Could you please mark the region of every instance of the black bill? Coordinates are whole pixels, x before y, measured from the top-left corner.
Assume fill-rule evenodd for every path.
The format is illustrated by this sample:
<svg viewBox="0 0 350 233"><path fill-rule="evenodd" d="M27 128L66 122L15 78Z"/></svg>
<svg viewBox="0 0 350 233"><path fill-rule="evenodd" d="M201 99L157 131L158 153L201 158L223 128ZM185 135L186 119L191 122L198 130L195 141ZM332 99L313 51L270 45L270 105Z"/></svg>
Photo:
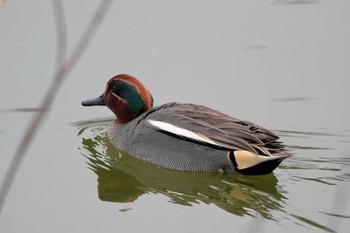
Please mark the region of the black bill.
<svg viewBox="0 0 350 233"><path fill-rule="evenodd" d="M105 106L104 98L102 94L101 96L95 99L91 99L82 101L81 104L84 106Z"/></svg>

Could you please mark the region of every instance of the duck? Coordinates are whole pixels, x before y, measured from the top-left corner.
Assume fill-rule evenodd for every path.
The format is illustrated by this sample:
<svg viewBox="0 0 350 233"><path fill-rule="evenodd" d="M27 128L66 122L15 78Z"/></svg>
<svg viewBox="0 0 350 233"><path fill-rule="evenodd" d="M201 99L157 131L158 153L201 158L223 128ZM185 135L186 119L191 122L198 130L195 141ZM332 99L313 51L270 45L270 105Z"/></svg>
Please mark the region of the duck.
<svg viewBox="0 0 350 233"><path fill-rule="evenodd" d="M107 130L107 137L114 147L130 155L165 168L187 172L210 172L230 174L255 175L265 175L271 173L285 159L291 156L286 145L279 141L279 137L271 131L252 122L235 118L205 106L196 104L173 102L153 107L154 100L149 90L136 78L127 74L120 74L111 78L107 83L103 94L96 98L82 101L82 106L106 106L114 113L116 117Z"/></svg>

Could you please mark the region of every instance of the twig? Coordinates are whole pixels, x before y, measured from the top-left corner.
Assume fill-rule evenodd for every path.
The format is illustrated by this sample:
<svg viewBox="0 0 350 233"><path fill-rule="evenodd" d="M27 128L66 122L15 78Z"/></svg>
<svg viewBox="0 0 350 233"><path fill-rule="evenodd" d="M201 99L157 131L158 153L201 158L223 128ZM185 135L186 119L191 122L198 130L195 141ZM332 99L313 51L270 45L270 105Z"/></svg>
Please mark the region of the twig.
<svg viewBox="0 0 350 233"><path fill-rule="evenodd" d="M33 116L18 146L2 184L0 192L0 213L16 174L23 158L36 133L39 129L48 112L49 107L53 101L60 86L69 73L70 73L82 55L92 38L100 24L113 0L103 0L99 5L79 41L68 58L60 67L57 71L39 107L40 111ZM57 33L61 35L59 38L65 37L63 31L66 26L62 25L63 19L59 18L63 16L63 10L61 0L53 0L53 4L56 18ZM64 51L59 51L57 57L57 64L60 64L59 60L64 58ZM58 44L58 49L65 46L65 42L60 41Z"/></svg>

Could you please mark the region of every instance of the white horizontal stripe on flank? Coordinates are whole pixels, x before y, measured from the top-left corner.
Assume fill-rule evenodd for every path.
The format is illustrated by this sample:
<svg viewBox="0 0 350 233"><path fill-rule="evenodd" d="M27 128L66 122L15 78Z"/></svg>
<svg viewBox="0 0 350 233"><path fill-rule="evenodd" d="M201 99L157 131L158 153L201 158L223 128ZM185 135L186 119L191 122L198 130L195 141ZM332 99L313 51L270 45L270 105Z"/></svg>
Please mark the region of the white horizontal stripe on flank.
<svg viewBox="0 0 350 233"><path fill-rule="evenodd" d="M193 132L189 130L182 128L176 126L169 123L164 122L160 121L152 120L148 120L149 123L153 126L166 132L168 132L176 135L181 136L194 140L207 143L210 144L220 146L212 140L205 136L201 134Z"/></svg>

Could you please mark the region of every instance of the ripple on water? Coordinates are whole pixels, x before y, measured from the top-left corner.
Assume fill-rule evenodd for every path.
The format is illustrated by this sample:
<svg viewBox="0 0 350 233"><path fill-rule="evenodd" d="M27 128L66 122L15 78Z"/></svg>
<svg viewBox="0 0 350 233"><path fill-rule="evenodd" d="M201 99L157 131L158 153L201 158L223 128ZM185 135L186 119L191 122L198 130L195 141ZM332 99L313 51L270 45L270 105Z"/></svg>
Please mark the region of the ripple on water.
<svg viewBox="0 0 350 233"><path fill-rule="evenodd" d="M193 173L169 170L157 166L138 159L116 149L111 145L106 137L106 130L112 119L98 119L91 121L79 122L74 124L78 129L78 135L81 140L79 150L87 159L88 166L98 177L97 187L100 200L119 203L136 202L140 196L145 195L161 194L167 197L170 203L186 206L193 206L207 204L213 204L231 214L238 216L247 216L253 218L261 217L283 225L286 221L307 229L312 228L321 229L328 232L333 232L338 226L333 226L330 222L324 221L325 217L345 219L349 216L342 207L332 208L328 211L321 211L312 205L296 211L293 206L294 194L292 190L299 187L306 190L310 187L323 191L317 196L326 199L332 198L341 184L349 181L350 176L349 167L350 157L343 156L343 151L338 149L337 145L342 143L346 135L336 135L331 133L287 131L277 131L283 141L291 145L291 152L294 156L284 161L274 174L263 176L255 176L227 175L208 173ZM305 192L305 198L314 198L311 192ZM315 208L312 217L308 216L311 208ZM120 212L131 211L127 209Z"/></svg>

